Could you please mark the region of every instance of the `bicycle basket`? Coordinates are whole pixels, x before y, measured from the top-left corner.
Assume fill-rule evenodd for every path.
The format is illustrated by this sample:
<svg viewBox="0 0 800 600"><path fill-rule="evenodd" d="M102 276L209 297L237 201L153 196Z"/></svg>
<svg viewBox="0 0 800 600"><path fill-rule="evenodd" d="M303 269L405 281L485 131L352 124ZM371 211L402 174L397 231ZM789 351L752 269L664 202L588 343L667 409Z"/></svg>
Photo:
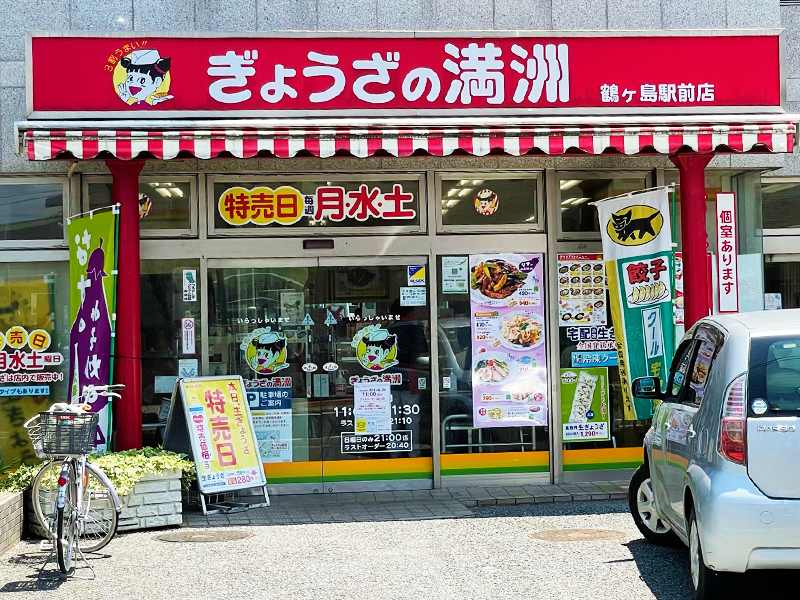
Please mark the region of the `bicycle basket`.
<svg viewBox="0 0 800 600"><path fill-rule="evenodd" d="M40 414L39 426L40 430L41 452L46 455L53 456L89 454L95 449L95 439L98 417L98 413L44 412ZM33 446L36 450L36 440Z"/></svg>

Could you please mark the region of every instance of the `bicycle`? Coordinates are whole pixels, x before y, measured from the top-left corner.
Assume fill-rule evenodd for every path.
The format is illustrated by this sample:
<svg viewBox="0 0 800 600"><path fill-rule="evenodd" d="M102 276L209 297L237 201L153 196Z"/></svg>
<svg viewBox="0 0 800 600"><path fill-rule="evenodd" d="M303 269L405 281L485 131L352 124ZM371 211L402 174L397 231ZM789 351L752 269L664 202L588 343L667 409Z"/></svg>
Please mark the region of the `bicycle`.
<svg viewBox="0 0 800 600"><path fill-rule="evenodd" d="M108 544L115 534L122 505L113 486L103 471L88 461L87 456L95 449L95 436L98 414L89 412L91 404L75 402L94 395L120 398L119 394L112 390L124 387L120 385L88 386L81 396L74 397L71 404L56 403L47 411L38 414L24 424L38 458L51 459L42 466L32 485L33 508L37 520L55 547L59 570L67 576L75 572L75 558L85 552L96 552Z"/></svg>

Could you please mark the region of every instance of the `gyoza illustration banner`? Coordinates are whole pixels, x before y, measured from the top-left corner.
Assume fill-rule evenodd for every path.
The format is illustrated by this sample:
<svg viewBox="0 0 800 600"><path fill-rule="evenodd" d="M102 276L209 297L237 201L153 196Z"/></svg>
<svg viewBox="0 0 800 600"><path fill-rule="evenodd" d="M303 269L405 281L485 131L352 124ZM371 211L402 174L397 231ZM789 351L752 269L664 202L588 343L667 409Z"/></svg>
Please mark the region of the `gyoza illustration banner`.
<svg viewBox="0 0 800 600"><path fill-rule="evenodd" d="M464 37L412 32L373 36L245 36L233 37L120 34L113 36L32 36L28 53L31 58L28 97L33 116L54 116L66 112L72 117L96 114L152 119L189 114L235 113L262 117L270 113L355 114L368 108L420 114L430 112L478 113L494 109L624 108L628 113L680 106L698 112L723 106L781 107L781 81L780 38L773 33L752 31L745 35L704 35L700 32L673 33L669 36L636 35L510 36L490 32ZM66 94L54 82L79 64L79 93Z"/></svg>
<svg viewBox="0 0 800 600"><path fill-rule="evenodd" d="M653 409L651 400L636 399L631 393L631 381L637 377L650 376L665 377L674 353L672 259L672 245L668 197L665 188L597 202L608 285L612 320L616 334L616 345L624 406L624 417L627 421L652 418Z"/></svg>
<svg viewBox="0 0 800 600"><path fill-rule="evenodd" d="M119 204L106 209L96 210L80 217L67 219L67 233L69 245L70 294L69 379L69 396L74 397L89 389L84 399L90 403L93 411L100 413L96 439L98 451L107 449L108 435L111 430L111 413L108 397L91 392L91 386L105 386L112 383L115 300L117 272L117 221Z"/></svg>

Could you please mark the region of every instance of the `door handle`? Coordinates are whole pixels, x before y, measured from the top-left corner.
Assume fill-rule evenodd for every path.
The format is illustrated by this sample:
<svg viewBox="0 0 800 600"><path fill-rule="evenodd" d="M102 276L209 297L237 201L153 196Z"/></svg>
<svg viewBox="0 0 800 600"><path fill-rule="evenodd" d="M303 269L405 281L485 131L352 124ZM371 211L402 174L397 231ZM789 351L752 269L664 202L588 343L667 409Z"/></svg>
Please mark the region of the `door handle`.
<svg viewBox="0 0 800 600"><path fill-rule="evenodd" d="M665 422L664 425L664 429L667 430L671 429L671 424L669 422Z"/></svg>
<svg viewBox="0 0 800 600"><path fill-rule="evenodd" d="M692 439L696 437L696 431L690 426L687 430L687 437L690 439Z"/></svg>

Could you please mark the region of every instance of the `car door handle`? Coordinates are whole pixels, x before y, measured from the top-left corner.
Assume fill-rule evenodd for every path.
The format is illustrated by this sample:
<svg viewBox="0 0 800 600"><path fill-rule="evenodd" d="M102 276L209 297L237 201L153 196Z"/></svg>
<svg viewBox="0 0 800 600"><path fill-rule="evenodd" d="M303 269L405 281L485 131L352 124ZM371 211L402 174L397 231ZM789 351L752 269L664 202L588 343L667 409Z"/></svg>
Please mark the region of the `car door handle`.
<svg viewBox="0 0 800 600"><path fill-rule="evenodd" d="M696 437L696 431L690 426L687 430L687 437L690 439L692 439Z"/></svg>
<svg viewBox="0 0 800 600"><path fill-rule="evenodd" d="M671 429L671 424L669 422L665 422L664 425L664 429L667 430Z"/></svg>

